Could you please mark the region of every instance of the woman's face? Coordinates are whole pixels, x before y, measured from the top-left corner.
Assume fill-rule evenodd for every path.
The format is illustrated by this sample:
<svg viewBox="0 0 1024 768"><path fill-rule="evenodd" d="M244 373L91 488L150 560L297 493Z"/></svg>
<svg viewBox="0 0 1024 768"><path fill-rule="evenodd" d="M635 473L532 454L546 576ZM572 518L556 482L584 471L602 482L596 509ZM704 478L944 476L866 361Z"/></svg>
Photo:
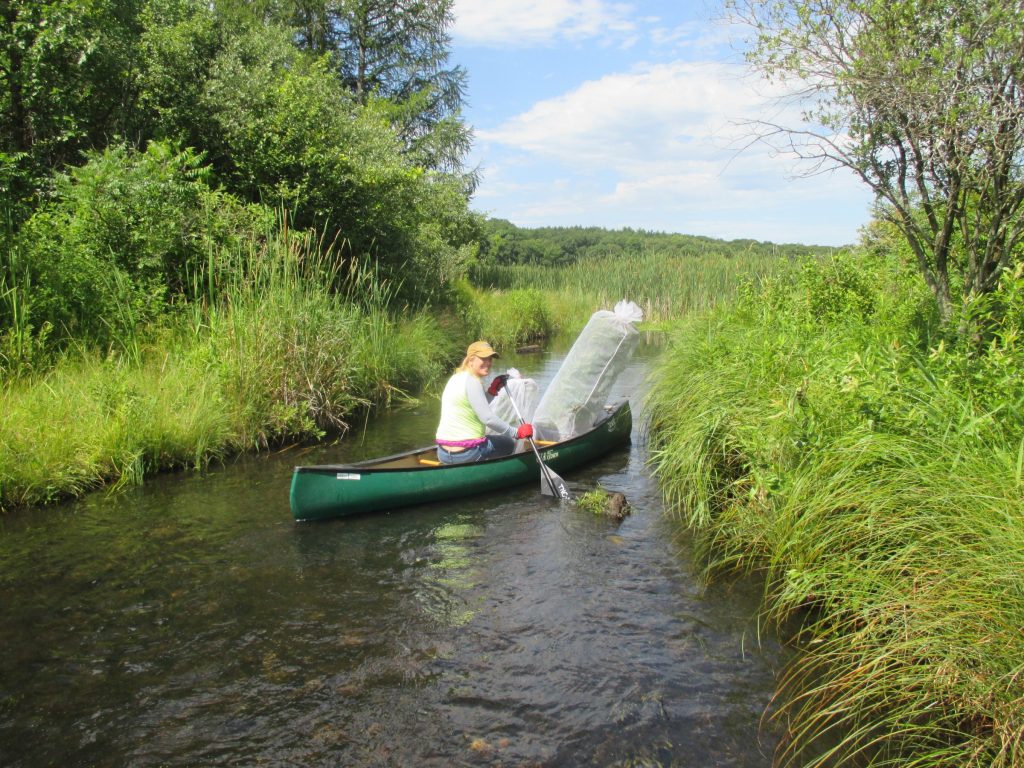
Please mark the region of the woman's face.
<svg viewBox="0 0 1024 768"><path fill-rule="evenodd" d="M469 371L478 378L482 378L488 375L491 369L493 358L482 358L474 356L470 360L468 366Z"/></svg>

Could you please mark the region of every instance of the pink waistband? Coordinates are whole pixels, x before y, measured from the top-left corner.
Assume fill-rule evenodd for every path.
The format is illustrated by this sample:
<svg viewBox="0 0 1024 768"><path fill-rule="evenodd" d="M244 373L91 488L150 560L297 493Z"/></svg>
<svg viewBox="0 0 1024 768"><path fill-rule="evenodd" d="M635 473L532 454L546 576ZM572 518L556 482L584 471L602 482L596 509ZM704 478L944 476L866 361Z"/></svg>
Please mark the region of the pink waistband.
<svg viewBox="0 0 1024 768"><path fill-rule="evenodd" d="M477 438L479 439L455 440L443 440L437 439L436 443L443 447L449 447L472 448L483 444L486 442L486 438Z"/></svg>

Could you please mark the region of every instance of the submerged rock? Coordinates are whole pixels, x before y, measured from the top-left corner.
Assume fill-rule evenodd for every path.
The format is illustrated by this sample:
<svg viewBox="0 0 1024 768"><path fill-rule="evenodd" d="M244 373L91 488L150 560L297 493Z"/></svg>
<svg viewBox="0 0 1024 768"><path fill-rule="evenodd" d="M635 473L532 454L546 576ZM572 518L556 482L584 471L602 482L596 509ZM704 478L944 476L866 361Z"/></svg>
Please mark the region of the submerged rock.
<svg viewBox="0 0 1024 768"><path fill-rule="evenodd" d="M620 492L610 493L605 504L605 514L610 517L618 520L622 520L631 513L631 509L624 495Z"/></svg>

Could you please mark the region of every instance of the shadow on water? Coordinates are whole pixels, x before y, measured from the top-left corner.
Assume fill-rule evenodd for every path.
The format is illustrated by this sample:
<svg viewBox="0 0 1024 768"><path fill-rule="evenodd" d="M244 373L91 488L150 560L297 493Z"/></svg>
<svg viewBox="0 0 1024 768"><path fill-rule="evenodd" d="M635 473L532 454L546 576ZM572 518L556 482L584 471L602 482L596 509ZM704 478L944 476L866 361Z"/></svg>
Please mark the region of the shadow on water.
<svg viewBox="0 0 1024 768"><path fill-rule="evenodd" d="M758 585L744 582L702 590L686 543L665 516L658 488L645 471L646 446L638 424L632 445L565 477L576 494L599 485L626 493L634 513L619 525L541 496L535 487L373 516L297 526L288 511L287 492L292 464L350 461L427 444L437 421L437 402L427 397L418 405L371 420L367 431L334 445L245 460L207 474L162 477L126 494L92 496L78 503L9 518L0 541L0 763L6 766L237 765L370 766L455 765L562 766L595 765L768 766L776 738L762 720L784 653L773 640L757 639ZM554 355L501 359L542 383L551 378L562 358ZM620 381L623 394L637 395L656 348L648 347Z"/></svg>

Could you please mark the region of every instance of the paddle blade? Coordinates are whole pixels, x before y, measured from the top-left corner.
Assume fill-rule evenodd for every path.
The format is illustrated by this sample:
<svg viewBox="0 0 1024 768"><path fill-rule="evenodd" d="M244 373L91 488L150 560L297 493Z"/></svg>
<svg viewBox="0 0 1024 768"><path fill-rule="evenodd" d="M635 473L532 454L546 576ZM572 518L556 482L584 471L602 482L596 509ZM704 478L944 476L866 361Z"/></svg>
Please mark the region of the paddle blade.
<svg viewBox="0 0 1024 768"><path fill-rule="evenodd" d="M554 497L564 501L568 501L572 500L572 496L563 480L555 472L545 465L541 463L541 474L540 481L542 494Z"/></svg>

